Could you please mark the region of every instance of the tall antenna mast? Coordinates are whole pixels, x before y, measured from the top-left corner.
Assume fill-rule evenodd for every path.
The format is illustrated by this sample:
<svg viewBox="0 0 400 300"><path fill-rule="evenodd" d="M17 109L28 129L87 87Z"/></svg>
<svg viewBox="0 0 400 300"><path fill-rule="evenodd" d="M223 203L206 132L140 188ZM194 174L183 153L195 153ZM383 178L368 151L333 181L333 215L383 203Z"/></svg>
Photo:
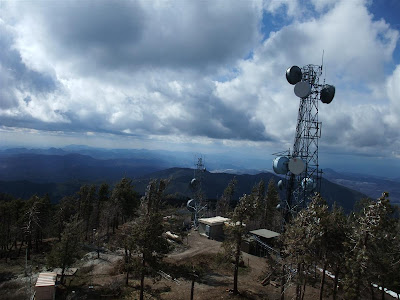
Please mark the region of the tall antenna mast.
<svg viewBox="0 0 400 300"><path fill-rule="evenodd" d="M194 178L191 180L190 185L193 195L193 199L190 199L187 203L187 209L194 213L194 228L198 228L198 219L200 216L200 212L204 210L207 206L204 203L204 195L202 189L202 183L206 169L202 157L198 157L196 165L195 163L196 168L194 170Z"/></svg>
<svg viewBox="0 0 400 300"><path fill-rule="evenodd" d="M280 205L283 208L282 231L285 224L304 207L314 193L320 191L321 181L321 173L318 162L318 141L321 136L321 123L318 119L318 104L320 99L324 103L329 104L333 99L335 92L335 87L331 85L320 84L319 79L322 73L322 66L313 65L309 64L300 69L298 66L293 66L286 71L286 77L289 83L294 85L294 93L300 100L294 143L292 153L289 150L287 155L276 157L273 162L273 168L275 173L285 175L285 180L278 181L278 186L281 190L286 187L286 197Z"/></svg>

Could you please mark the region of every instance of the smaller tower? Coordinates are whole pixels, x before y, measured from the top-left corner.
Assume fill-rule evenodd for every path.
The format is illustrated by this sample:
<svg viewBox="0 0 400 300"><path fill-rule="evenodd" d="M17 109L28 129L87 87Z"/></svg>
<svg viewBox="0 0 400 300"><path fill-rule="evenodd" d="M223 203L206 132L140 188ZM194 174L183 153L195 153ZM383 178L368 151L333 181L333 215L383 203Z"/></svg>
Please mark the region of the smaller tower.
<svg viewBox="0 0 400 300"><path fill-rule="evenodd" d="M202 184L206 170L202 157L198 157L196 165L195 163L196 168L194 170L194 176L189 185L192 191L193 198L187 201L187 207L188 210L194 213L194 228L198 228L198 220L200 216L200 212L208 207L204 203L204 194L202 188Z"/></svg>

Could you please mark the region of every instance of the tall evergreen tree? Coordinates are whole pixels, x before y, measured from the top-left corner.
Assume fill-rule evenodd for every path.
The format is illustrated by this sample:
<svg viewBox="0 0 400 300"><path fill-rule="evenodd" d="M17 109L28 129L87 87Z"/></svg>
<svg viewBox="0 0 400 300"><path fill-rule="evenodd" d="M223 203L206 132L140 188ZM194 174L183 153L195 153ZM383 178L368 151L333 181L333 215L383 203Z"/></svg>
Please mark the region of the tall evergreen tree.
<svg viewBox="0 0 400 300"><path fill-rule="evenodd" d="M166 180L161 180L159 181L153 180L148 185L145 196L141 200L140 215L136 223L132 229L131 242L132 250L138 253L141 258L140 275L141 280L140 291L140 300L144 300L144 280L146 274L150 274L155 271L160 260L168 251L169 247L167 241L162 235L164 232L162 215L159 210L162 203L162 196L167 184Z"/></svg>
<svg viewBox="0 0 400 300"><path fill-rule="evenodd" d="M55 267L59 267L62 269L61 276L61 283L64 283L65 270L73 264L79 256L80 245L81 235L81 221L76 214L65 226L64 230L61 237L61 241L54 245L48 257L48 265Z"/></svg>
<svg viewBox="0 0 400 300"><path fill-rule="evenodd" d="M347 242L348 233L350 229L348 219L344 214L343 209L335 204L334 204L331 212L329 216L327 237L326 248L327 260L330 267L334 276L333 285L332 290L333 300L337 299L338 286L339 282L339 278L344 269L346 248L345 246Z"/></svg>
<svg viewBox="0 0 400 300"><path fill-rule="evenodd" d="M252 195L245 195L240 198L239 202L230 216L231 217L231 221L228 226L226 226L226 238L225 242L224 247L226 251L226 255L234 257L234 280L233 293L238 295L238 278L239 266L241 254L241 245L243 236L247 231L246 226L246 222L250 220L256 213L258 208L256 198Z"/></svg>
<svg viewBox="0 0 400 300"><path fill-rule="evenodd" d="M71 218L73 215L78 214L78 207L77 202L79 201L75 198L71 196L67 196L62 198L55 208L55 212L53 218L54 225L54 229L55 233L58 238L59 241L61 241L61 237L63 230L64 232L65 225Z"/></svg>
<svg viewBox="0 0 400 300"><path fill-rule="evenodd" d="M118 227L119 220L120 216L123 223L129 220L134 214L140 203L139 195L135 191L131 180L127 178L122 178L120 182L116 184L112 192L111 199L112 204L115 210L114 222L116 222L113 226Z"/></svg>
<svg viewBox="0 0 400 300"><path fill-rule="evenodd" d="M323 263L326 270L326 251L328 208L324 200L317 194L305 209L299 212L297 216L286 226L285 232L282 236L286 265L290 265L290 270L297 270L289 275L296 281L296 300L300 300L304 298L306 286L308 281L309 270L321 256L322 251Z"/></svg>
<svg viewBox="0 0 400 300"><path fill-rule="evenodd" d="M219 215L226 216L231 209L230 208L231 203L233 199L234 194L236 190L236 187L238 182L235 176L228 184L228 185L225 189L223 194L217 202L216 207L216 213Z"/></svg>
<svg viewBox="0 0 400 300"><path fill-rule="evenodd" d="M32 245L32 240L36 234L40 229L40 198L35 195L28 201L25 204L26 209L24 217L24 221L23 230L25 235L25 239L27 243L27 252L26 256L29 261L31 257Z"/></svg>
<svg viewBox="0 0 400 300"><path fill-rule="evenodd" d="M393 217L393 209L390 204L388 193L385 192L377 201L372 201L364 207L361 214L353 216L353 230L349 233L348 250L346 257L346 274L344 281L347 299L360 299L362 289L370 289L372 296L374 292L372 285L375 283L379 285L384 289L387 282L391 280L391 274L392 264L396 258L392 254L396 252L393 248L395 244L395 235L396 221ZM382 298L384 298L384 291L382 291Z"/></svg>
<svg viewBox="0 0 400 300"><path fill-rule="evenodd" d="M278 191L277 191L275 182L273 178L271 178L268 184L265 201L263 221L263 227L275 231L280 231L280 214L276 206L280 203L280 199Z"/></svg>

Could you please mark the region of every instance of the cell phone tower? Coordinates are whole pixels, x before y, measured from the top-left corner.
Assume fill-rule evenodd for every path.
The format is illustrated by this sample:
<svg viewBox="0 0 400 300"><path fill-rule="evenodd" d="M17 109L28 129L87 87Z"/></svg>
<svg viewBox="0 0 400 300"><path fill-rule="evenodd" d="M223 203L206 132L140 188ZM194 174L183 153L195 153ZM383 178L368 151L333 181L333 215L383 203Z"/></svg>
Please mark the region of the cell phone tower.
<svg viewBox="0 0 400 300"><path fill-rule="evenodd" d="M283 211L283 221L282 226L294 216L303 208L315 192L319 192L321 187L321 173L318 162L318 141L321 136L321 123L318 119L318 106L319 100L323 103L328 104L332 102L335 92L335 86L319 82L322 74L322 66L314 65L309 64L301 68L297 66L293 66L286 70L286 75L287 81L294 86L294 93L300 100L294 143L292 152L286 151L275 154L278 155L273 162L273 169L275 173L285 175L285 179L278 182L278 188L282 190L286 188L286 197L279 206Z"/></svg>
<svg viewBox="0 0 400 300"><path fill-rule="evenodd" d="M188 210L194 213L194 218L193 222L194 224L194 228L198 228L198 219L200 216L200 212L208 207L204 204L204 194L202 188L202 183L206 169L202 157L198 157L196 165L195 163L196 168L194 170L194 176L190 183L190 187L192 191L193 197L192 199L188 200L187 205Z"/></svg>

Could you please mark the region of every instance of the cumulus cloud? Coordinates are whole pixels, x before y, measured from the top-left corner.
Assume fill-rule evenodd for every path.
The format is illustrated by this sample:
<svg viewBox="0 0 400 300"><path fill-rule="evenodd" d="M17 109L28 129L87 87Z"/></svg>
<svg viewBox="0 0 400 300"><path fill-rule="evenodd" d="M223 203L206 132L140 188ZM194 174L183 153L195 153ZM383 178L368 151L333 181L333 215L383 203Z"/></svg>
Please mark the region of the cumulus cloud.
<svg viewBox="0 0 400 300"><path fill-rule="evenodd" d="M266 130L284 144L291 145L299 100L293 95L293 87L288 84L284 78L284 70L292 65L320 64L322 52L325 49L325 61L324 66L327 71L327 80L336 86L337 92L334 101L329 105L320 104L320 118L323 122L323 133L322 144L328 146L338 145L349 151L379 151L388 146L393 147L393 127L384 121L384 115L390 111L385 93L376 91L386 91L385 66L391 62L393 52L397 44L399 33L382 20L374 21L363 1L343 1L333 4L328 1L325 6L318 6L319 10L330 8L326 13L304 21L296 21L276 32L271 32L268 38L254 52L253 60L242 63L239 76L229 81L217 84L217 92L220 97L245 110L256 110L257 117L265 124ZM398 86L388 81L389 86ZM247 97L250 101L241 101Z"/></svg>
<svg viewBox="0 0 400 300"><path fill-rule="evenodd" d="M387 94L389 98L390 102L390 114L389 114L385 117L389 124L394 125L400 126L400 103L399 99L400 95L400 65L397 65L392 75L388 78L387 83Z"/></svg>
<svg viewBox="0 0 400 300"><path fill-rule="evenodd" d="M293 65L319 64L324 49L327 80L338 88L333 104L320 106L320 118L323 122L323 143L330 148L334 144L352 151L359 149L381 149L393 143L399 135L395 129L399 124L400 109L397 100L400 72L399 66L389 78L384 67L392 62L392 56L398 41L399 33L383 20L374 20L364 1L313 1L306 3L299 1L238 1L233 4L229 1L136 1L104 1L6 2L0 16L0 80L5 83L0 92L2 99L0 106L1 124L6 126L72 132L108 133L141 137L202 138L214 140L268 142L275 150L292 146L299 102L284 75L286 68ZM288 18L289 24L274 32L261 32L261 24L266 15L271 18Z"/></svg>
<svg viewBox="0 0 400 300"><path fill-rule="evenodd" d="M225 138L261 140L269 139L261 122L251 117L249 112L227 106L212 94L213 83L208 76L214 76L220 69L245 57L260 39L259 26L261 7L257 2L241 2L232 6L223 1L205 3L193 2L183 3L168 1L127 1L121 2L95 1L56 1L58 2L12 3L6 4L7 14L2 14L11 32L6 45L17 58L20 67L29 72L26 76L37 89L17 88L15 83L7 98L14 102L15 110L2 110L3 124L13 126L20 122L22 126L30 126L37 128L103 132L110 132L118 134L169 134L203 136L220 139ZM39 88L45 89L49 94L40 93Z"/></svg>
<svg viewBox="0 0 400 300"><path fill-rule="evenodd" d="M18 22L20 30L19 41L20 46L29 42L30 46L22 51L27 60L37 55L36 49L43 51L54 60L61 64L60 57L64 57L64 67L85 73L123 69L135 72L137 68L162 67L201 69L209 67L213 70L218 66L232 62L246 55L259 38L258 25L261 10L257 2L240 2L229 6L227 1L203 2L191 1L186 3L169 1L124 1L120 2L100 1L70 1L50 3L46 2L21 3L22 20ZM41 38L32 39L32 36Z"/></svg>

